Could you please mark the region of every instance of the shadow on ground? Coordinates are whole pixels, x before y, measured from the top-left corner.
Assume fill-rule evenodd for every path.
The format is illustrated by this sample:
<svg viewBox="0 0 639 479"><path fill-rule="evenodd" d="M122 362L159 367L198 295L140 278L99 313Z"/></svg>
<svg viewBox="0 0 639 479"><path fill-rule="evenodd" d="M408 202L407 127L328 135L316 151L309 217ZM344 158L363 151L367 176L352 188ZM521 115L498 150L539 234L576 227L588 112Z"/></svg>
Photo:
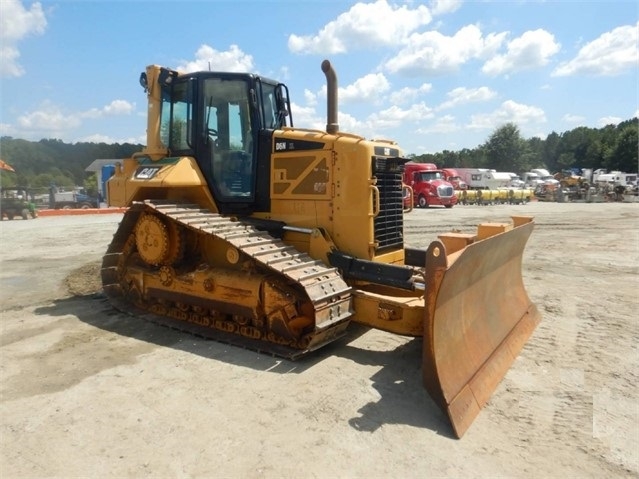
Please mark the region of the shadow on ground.
<svg viewBox="0 0 639 479"><path fill-rule="evenodd" d="M297 360L292 361L204 338L155 324L121 312L112 307L105 295L101 293L73 297L56 300L50 305L35 308L36 315L73 316L82 322L102 330L162 347L171 348L210 359L270 373L283 374L301 374L331 356L344 358L360 365L380 367L369 379L381 398L375 402L370 402L359 409L359 416L348 420L353 428L363 432L373 432L386 424L403 424L432 430L445 437L453 438L452 431L445 416L431 399L422 384L421 366L422 360L422 342L420 338L412 339L391 350L373 350L360 348L352 343L370 329L357 324L351 324L345 336L332 343Z"/></svg>

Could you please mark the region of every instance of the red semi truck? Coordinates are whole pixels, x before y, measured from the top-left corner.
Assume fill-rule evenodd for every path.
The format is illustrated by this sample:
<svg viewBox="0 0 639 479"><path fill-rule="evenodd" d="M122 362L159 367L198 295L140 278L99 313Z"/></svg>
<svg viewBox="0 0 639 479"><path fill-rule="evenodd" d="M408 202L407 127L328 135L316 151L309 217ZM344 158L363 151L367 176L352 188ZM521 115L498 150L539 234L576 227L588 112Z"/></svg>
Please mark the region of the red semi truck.
<svg viewBox="0 0 639 479"><path fill-rule="evenodd" d="M439 205L448 208L453 207L458 201L453 188L452 184L445 180L443 172L434 164L430 163L425 163L407 162L405 165L403 180L405 184L412 188L414 205L424 208L435 205Z"/></svg>
<svg viewBox="0 0 639 479"><path fill-rule="evenodd" d="M469 187L465 182L460 176L456 169L452 168L442 168L442 172L446 181L450 182L455 190L465 190Z"/></svg>

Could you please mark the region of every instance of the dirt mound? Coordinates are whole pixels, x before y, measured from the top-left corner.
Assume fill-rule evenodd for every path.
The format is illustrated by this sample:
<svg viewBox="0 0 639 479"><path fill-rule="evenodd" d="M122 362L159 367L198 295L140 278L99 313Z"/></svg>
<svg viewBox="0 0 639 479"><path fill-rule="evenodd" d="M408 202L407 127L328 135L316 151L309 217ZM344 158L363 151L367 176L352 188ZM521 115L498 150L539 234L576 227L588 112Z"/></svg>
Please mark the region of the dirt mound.
<svg viewBox="0 0 639 479"><path fill-rule="evenodd" d="M101 261L95 261L84 265L71 271L64 281L66 288L70 295L75 296L84 296L94 294L100 292L102 288L100 273Z"/></svg>

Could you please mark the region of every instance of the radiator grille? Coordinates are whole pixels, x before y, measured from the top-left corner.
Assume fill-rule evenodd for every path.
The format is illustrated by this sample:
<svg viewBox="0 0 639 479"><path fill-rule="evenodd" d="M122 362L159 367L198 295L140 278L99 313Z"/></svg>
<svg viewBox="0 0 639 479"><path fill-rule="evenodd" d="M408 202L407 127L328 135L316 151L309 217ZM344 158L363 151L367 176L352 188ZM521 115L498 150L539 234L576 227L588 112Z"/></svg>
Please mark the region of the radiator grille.
<svg viewBox="0 0 639 479"><path fill-rule="evenodd" d="M441 198L450 198L454 195L454 191L452 186L446 186L440 185L442 186L438 186L437 190L438 192L438 196Z"/></svg>
<svg viewBox="0 0 639 479"><path fill-rule="evenodd" d="M402 180L403 167L407 159L398 157L373 157L373 175L377 180L376 185L380 195L380 212L374 220L375 240L378 244L377 252L381 254L385 250L403 248L403 213Z"/></svg>

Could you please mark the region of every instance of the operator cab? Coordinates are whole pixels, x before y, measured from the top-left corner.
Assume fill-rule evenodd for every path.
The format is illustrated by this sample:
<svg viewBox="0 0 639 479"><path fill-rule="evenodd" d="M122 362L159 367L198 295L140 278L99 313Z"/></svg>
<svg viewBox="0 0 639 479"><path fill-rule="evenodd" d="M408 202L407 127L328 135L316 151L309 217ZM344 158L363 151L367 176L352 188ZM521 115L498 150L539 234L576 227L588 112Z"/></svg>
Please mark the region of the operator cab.
<svg viewBox="0 0 639 479"><path fill-rule="evenodd" d="M200 72L172 77L170 81L162 82L161 131L161 142L168 146L171 156L191 156L195 158L204 176L220 211L224 213L247 213L268 208L270 195L269 173L273 130L292 125L288 90L285 85L253 74L210 72Z"/></svg>

